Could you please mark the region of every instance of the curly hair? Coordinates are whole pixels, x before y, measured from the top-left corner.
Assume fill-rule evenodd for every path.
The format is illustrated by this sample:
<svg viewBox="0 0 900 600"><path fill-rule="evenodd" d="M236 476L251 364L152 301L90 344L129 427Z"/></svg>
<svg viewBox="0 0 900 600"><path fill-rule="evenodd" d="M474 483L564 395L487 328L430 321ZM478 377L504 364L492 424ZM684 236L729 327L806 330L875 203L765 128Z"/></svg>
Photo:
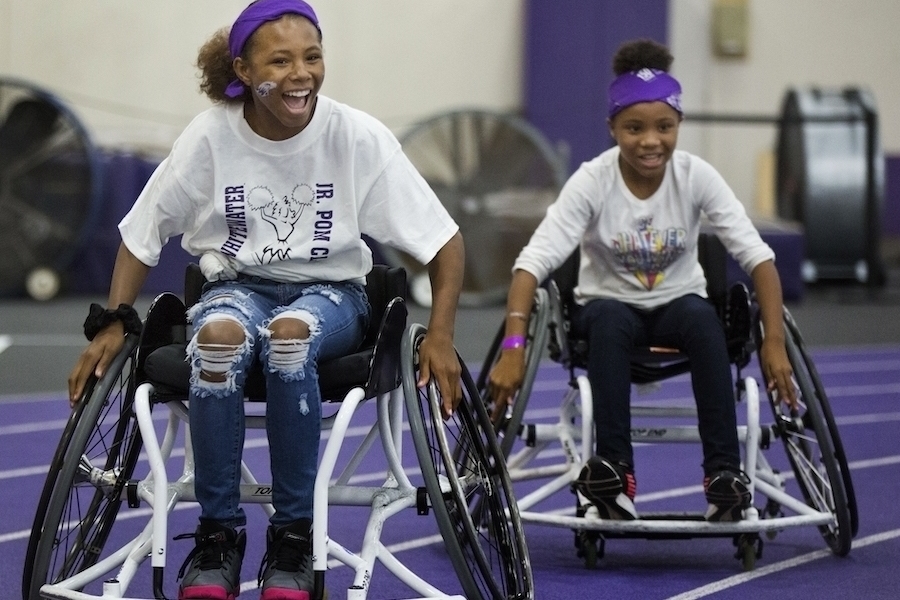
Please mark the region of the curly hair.
<svg viewBox="0 0 900 600"><path fill-rule="evenodd" d="M215 32L201 47L199 51L196 65L200 71L200 90L214 102L241 102L244 98L230 98L225 95L225 90L229 83L237 78L232 65L233 61L229 48L229 28L225 27Z"/></svg>
<svg viewBox="0 0 900 600"><path fill-rule="evenodd" d="M616 76L646 68L668 71L674 59L667 47L651 39L638 39L621 44L612 60L612 68Z"/></svg>

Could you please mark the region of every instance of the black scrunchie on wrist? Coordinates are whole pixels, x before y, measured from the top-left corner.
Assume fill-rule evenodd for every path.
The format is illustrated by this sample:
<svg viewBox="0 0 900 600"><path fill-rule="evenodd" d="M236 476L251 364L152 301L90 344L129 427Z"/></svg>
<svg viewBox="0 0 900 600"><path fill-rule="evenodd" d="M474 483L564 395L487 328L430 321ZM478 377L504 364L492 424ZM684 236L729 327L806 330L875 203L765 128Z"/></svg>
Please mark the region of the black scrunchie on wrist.
<svg viewBox="0 0 900 600"><path fill-rule="evenodd" d="M89 310L89 314L84 323L84 333L89 341L93 340L96 335L107 326L116 321L122 321L126 333L140 334L142 330L142 322L136 311L132 306L122 303L116 310L105 309L100 305L96 303L92 303Z"/></svg>

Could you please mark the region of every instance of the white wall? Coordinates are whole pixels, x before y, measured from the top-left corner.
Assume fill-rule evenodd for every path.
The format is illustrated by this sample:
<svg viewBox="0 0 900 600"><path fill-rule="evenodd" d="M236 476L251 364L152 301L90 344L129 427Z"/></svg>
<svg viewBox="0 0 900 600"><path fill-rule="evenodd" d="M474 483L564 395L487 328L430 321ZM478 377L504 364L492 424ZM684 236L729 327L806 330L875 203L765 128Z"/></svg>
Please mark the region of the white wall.
<svg viewBox="0 0 900 600"><path fill-rule="evenodd" d="M21 77L54 91L73 107L101 145L137 148L167 148L189 119L208 104L198 91L194 64L197 49L217 27L229 25L247 2L241 0L0 0L0 74ZM412 123L445 110L469 106L509 110L522 109L523 0L313 0L323 24L327 71L324 93L374 114L400 134ZM900 0L750 0L749 53L746 58L726 60L712 56L709 24L712 0L670 0L670 42L676 59L672 70L684 83L687 112L777 114L784 92L791 86L865 86L872 89L880 111L882 141L887 151L900 154L900 78L896 75L900 59ZM688 124L683 128L681 146L704 155L717 166L749 205L756 194L756 160L774 145L774 127Z"/></svg>
<svg viewBox="0 0 900 600"><path fill-rule="evenodd" d="M75 110L101 145L166 149L193 115L209 105L199 93L194 65L198 48L218 28L229 25L248 2L237 0L0 0L0 74L25 79L56 93ZM471 105L513 111L521 106L522 0L312 0L323 29L326 63L326 81L323 93L376 115L397 132L418 120L449 109Z"/></svg>
<svg viewBox="0 0 900 600"><path fill-rule="evenodd" d="M715 57L711 50L710 18L713 0L670 0L670 44L674 56L673 73L683 82L685 112L707 113L778 114L785 92L790 88L829 88L862 87L871 91L878 106L882 143L887 153L900 154L900 78L896 75L900 60L900 37L896 32L900 19L900 2L893 0L749 0L749 52L746 58L726 59ZM755 181L758 157L774 148L777 133L774 126L685 124L679 145L705 156L719 169L745 202L753 206L752 200L760 193Z"/></svg>

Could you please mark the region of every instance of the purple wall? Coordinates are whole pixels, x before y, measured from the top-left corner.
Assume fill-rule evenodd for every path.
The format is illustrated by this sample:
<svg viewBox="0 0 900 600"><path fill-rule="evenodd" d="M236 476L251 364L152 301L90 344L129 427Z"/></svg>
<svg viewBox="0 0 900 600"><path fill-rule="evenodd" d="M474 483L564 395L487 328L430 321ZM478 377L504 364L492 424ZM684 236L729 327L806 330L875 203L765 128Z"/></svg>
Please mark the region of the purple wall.
<svg viewBox="0 0 900 600"><path fill-rule="evenodd" d="M888 155L886 158L885 181L885 191L883 208L882 213L882 231L884 235L892 237L900 237L900 155Z"/></svg>
<svg viewBox="0 0 900 600"><path fill-rule="evenodd" d="M540 130L555 144L562 142L569 146L569 171L613 145L606 128L606 90L612 78L611 60L621 42L642 37L651 38L662 43L667 43L667 0L568 0L562 3L557 0L526 0L525 75L525 117Z"/></svg>
<svg viewBox="0 0 900 600"><path fill-rule="evenodd" d="M131 207L159 162L136 154L110 152L103 155L105 177L103 185L103 208L96 230L91 233L89 240L73 262L66 276L65 292L72 294L106 294L120 241L117 225ZM180 238L170 240L163 250L159 264L151 270L142 292L150 295L165 291L172 291L179 294L183 291L184 274L186 265L193 258L180 247Z"/></svg>

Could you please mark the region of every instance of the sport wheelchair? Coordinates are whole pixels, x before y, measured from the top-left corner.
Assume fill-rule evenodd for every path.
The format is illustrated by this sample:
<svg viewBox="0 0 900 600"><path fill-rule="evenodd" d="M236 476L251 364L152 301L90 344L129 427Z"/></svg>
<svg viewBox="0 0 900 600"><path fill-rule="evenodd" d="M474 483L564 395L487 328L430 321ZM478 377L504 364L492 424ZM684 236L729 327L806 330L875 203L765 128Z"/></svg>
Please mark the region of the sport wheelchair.
<svg viewBox="0 0 900 600"><path fill-rule="evenodd" d="M417 349L427 330L419 324L407 324L405 270L376 265L367 278L366 290L373 308L372 324L360 351L319 365L320 385L333 413L323 417L323 445L314 493L313 555L316 599L325 596L326 570L340 564L350 567L353 579L341 597L356 600L368 599L376 560L414 593L428 598L533 599L531 565L511 485L490 419L462 360L462 401L452 418L444 422L440 410L441 398L435 383L418 389ZM22 586L24 600L144 597L165 598L168 525L177 508L195 508L187 394L189 367L185 360L185 345L190 336L184 312L198 298L203 275L191 264L186 275L185 302L169 292L157 296L148 311L141 336L127 335L124 348L103 377L90 383L66 425L41 496L27 550ZM456 571L459 589L441 590L414 572L382 540L388 520L411 508L419 515L434 514L444 551L440 553ZM329 514L339 506L367 507L369 512L355 553L331 537ZM259 482L243 461L241 502L261 504L267 517L272 514L270 485ZM351 420L367 399L374 399L376 419L362 428L365 434L350 433ZM261 369L250 374L244 391L249 400L265 398ZM367 485L374 477L361 472L363 459L374 453L378 462L377 485ZM246 427L264 430L265 416L247 411ZM169 472L179 467L178 455L182 455L180 476L170 477ZM402 452L410 436L416 453ZM155 421L165 424L160 442ZM404 406L410 434L404 433ZM354 437L363 439L357 446L348 444ZM453 450L466 447L464 456Z"/></svg>
<svg viewBox="0 0 900 600"><path fill-rule="evenodd" d="M845 557L858 530L857 505L846 457L826 393L796 324L788 310L783 310L787 349L799 395L798 408L794 411L767 393L772 421L761 421L759 383L743 373L764 335L755 303L744 283L726 284L726 251L716 236L706 233L700 236L699 257L707 278L709 299L715 305L726 332L730 360L736 370L735 400L746 405L746 423L737 427L743 455L743 470L749 475L753 503L738 522L707 522L701 512L639 512L638 520L602 520L576 492L573 483L594 449L591 387L585 374L587 343L570 333L569 320L579 261L577 252L537 290L526 337L526 376L511 406L496 421L498 436L511 478L517 483L518 505L522 521L573 529L578 556L591 568L604 555L607 538L682 539L697 537L731 537L737 549L735 555L746 570L753 569L762 550L761 532L772 540L781 529L798 526L816 526L834 554ZM695 406L674 406L678 402L640 403L632 399L632 417L642 424L631 426L634 443L699 442ZM556 421L525 422L526 414L544 350L567 371L568 385ZM690 371L686 356L671 349L637 349L630 363L633 388L660 386L662 381ZM486 389L490 370L499 357L504 328L501 324L476 382L493 412ZM544 502L560 490L569 490L577 496L575 515L565 514ZM785 448L786 459L770 455L773 445ZM536 480L526 488L523 481ZM561 450L563 461L555 460Z"/></svg>

